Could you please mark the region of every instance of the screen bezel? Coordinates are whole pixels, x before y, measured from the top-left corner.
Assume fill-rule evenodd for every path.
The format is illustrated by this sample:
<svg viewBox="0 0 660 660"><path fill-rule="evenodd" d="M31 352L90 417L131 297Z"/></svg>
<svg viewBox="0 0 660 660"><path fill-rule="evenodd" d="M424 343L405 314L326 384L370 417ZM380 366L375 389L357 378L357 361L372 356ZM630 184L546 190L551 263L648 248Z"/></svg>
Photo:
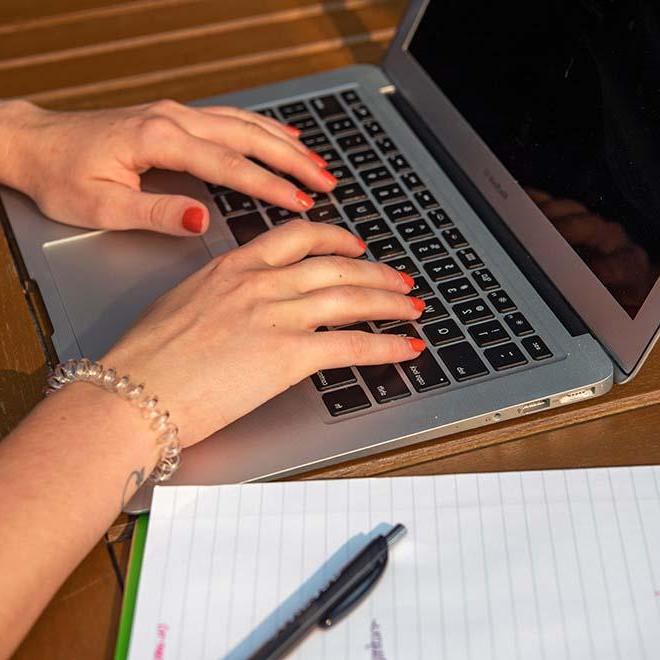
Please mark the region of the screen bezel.
<svg viewBox="0 0 660 660"><path fill-rule="evenodd" d="M430 0L413 0L409 5L383 63L383 68L396 89L415 110L480 192L564 296L608 352L626 380L634 374L658 337L660 329L660 279L656 283L634 319L630 317L527 195L497 157L470 126L421 66L407 50L415 30Z"/></svg>

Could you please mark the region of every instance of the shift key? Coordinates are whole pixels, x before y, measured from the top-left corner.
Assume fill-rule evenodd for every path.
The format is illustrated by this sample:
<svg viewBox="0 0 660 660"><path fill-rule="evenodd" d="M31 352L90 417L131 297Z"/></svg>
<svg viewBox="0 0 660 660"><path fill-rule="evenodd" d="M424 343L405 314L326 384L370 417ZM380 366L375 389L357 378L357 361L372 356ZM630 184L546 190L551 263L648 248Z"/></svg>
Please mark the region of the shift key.
<svg viewBox="0 0 660 660"><path fill-rule="evenodd" d="M377 403L385 403L409 396L410 392L401 378L393 365L379 365L377 366L366 366L358 367L358 370Z"/></svg>

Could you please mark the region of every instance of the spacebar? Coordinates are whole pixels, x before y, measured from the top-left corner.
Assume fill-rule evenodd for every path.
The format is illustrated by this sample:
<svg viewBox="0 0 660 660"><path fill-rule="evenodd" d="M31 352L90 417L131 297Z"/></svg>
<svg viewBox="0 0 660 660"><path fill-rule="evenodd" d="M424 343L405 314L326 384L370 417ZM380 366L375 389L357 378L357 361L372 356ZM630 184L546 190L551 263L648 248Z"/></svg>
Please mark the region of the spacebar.
<svg viewBox="0 0 660 660"><path fill-rule="evenodd" d="M258 212L248 214L235 217L227 220L227 224L238 244L242 245L250 241L260 234L268 230L268 226Z"/></svg>

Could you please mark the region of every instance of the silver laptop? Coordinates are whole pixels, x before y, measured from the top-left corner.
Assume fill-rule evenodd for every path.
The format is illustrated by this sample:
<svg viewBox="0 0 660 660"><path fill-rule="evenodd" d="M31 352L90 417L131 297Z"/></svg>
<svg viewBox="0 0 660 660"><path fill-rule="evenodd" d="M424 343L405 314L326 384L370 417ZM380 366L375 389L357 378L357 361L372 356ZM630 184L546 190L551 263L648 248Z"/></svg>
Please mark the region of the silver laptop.
<svg viewBox="0 0 660 660"><path fill-rule="evenodd" d="M639 44L658 42L634 8L598 3L550 3L532 14L517 3L452 2L411 2L382 67L358 66L201 101L250 107L301 128L303 142L324 156L340 184L331 195L318 194L308 220L340 224L368 241L368 254L416 277L415 294L426 299L427 309L418 323L386 322L359 324L368 331L414 334L425 339L429 348L414 362L378 367L336 369L317 374L188 451L172 483L206 484L277 478L598 396L635 375L658 335L660 301L658 205L653 91L660 85L651 57ZM29 278L37 284L54 328L52 340L60 358L100 356L156 297L216 256L291 218L290 212L180 174L152 171L144 180L149 189L192 194L211 208L211 230L202 238L174 238L139 232L88 232L47 221L27 198L5 189L1 197ZM134 512L148 508L150 491L142 490L128 506Z"/></svg>

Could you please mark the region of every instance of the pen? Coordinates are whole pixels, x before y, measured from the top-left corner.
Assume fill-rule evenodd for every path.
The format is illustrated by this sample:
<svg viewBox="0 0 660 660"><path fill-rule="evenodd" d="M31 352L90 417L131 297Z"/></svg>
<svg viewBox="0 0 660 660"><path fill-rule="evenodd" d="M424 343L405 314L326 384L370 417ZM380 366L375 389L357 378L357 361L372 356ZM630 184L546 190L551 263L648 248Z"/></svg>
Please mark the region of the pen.
<svg viewBox="0 0 660 660"><path fill-rule="evenodd" d="M314 627L329 628L346 615L368 594L384 572L388 559L388 548L406 534L406 527L397 523L387 534L378 536L370 542L345 565L328 583L266 642L250 656L250 660L272 660L282 657L304 638Z"/></svg>

